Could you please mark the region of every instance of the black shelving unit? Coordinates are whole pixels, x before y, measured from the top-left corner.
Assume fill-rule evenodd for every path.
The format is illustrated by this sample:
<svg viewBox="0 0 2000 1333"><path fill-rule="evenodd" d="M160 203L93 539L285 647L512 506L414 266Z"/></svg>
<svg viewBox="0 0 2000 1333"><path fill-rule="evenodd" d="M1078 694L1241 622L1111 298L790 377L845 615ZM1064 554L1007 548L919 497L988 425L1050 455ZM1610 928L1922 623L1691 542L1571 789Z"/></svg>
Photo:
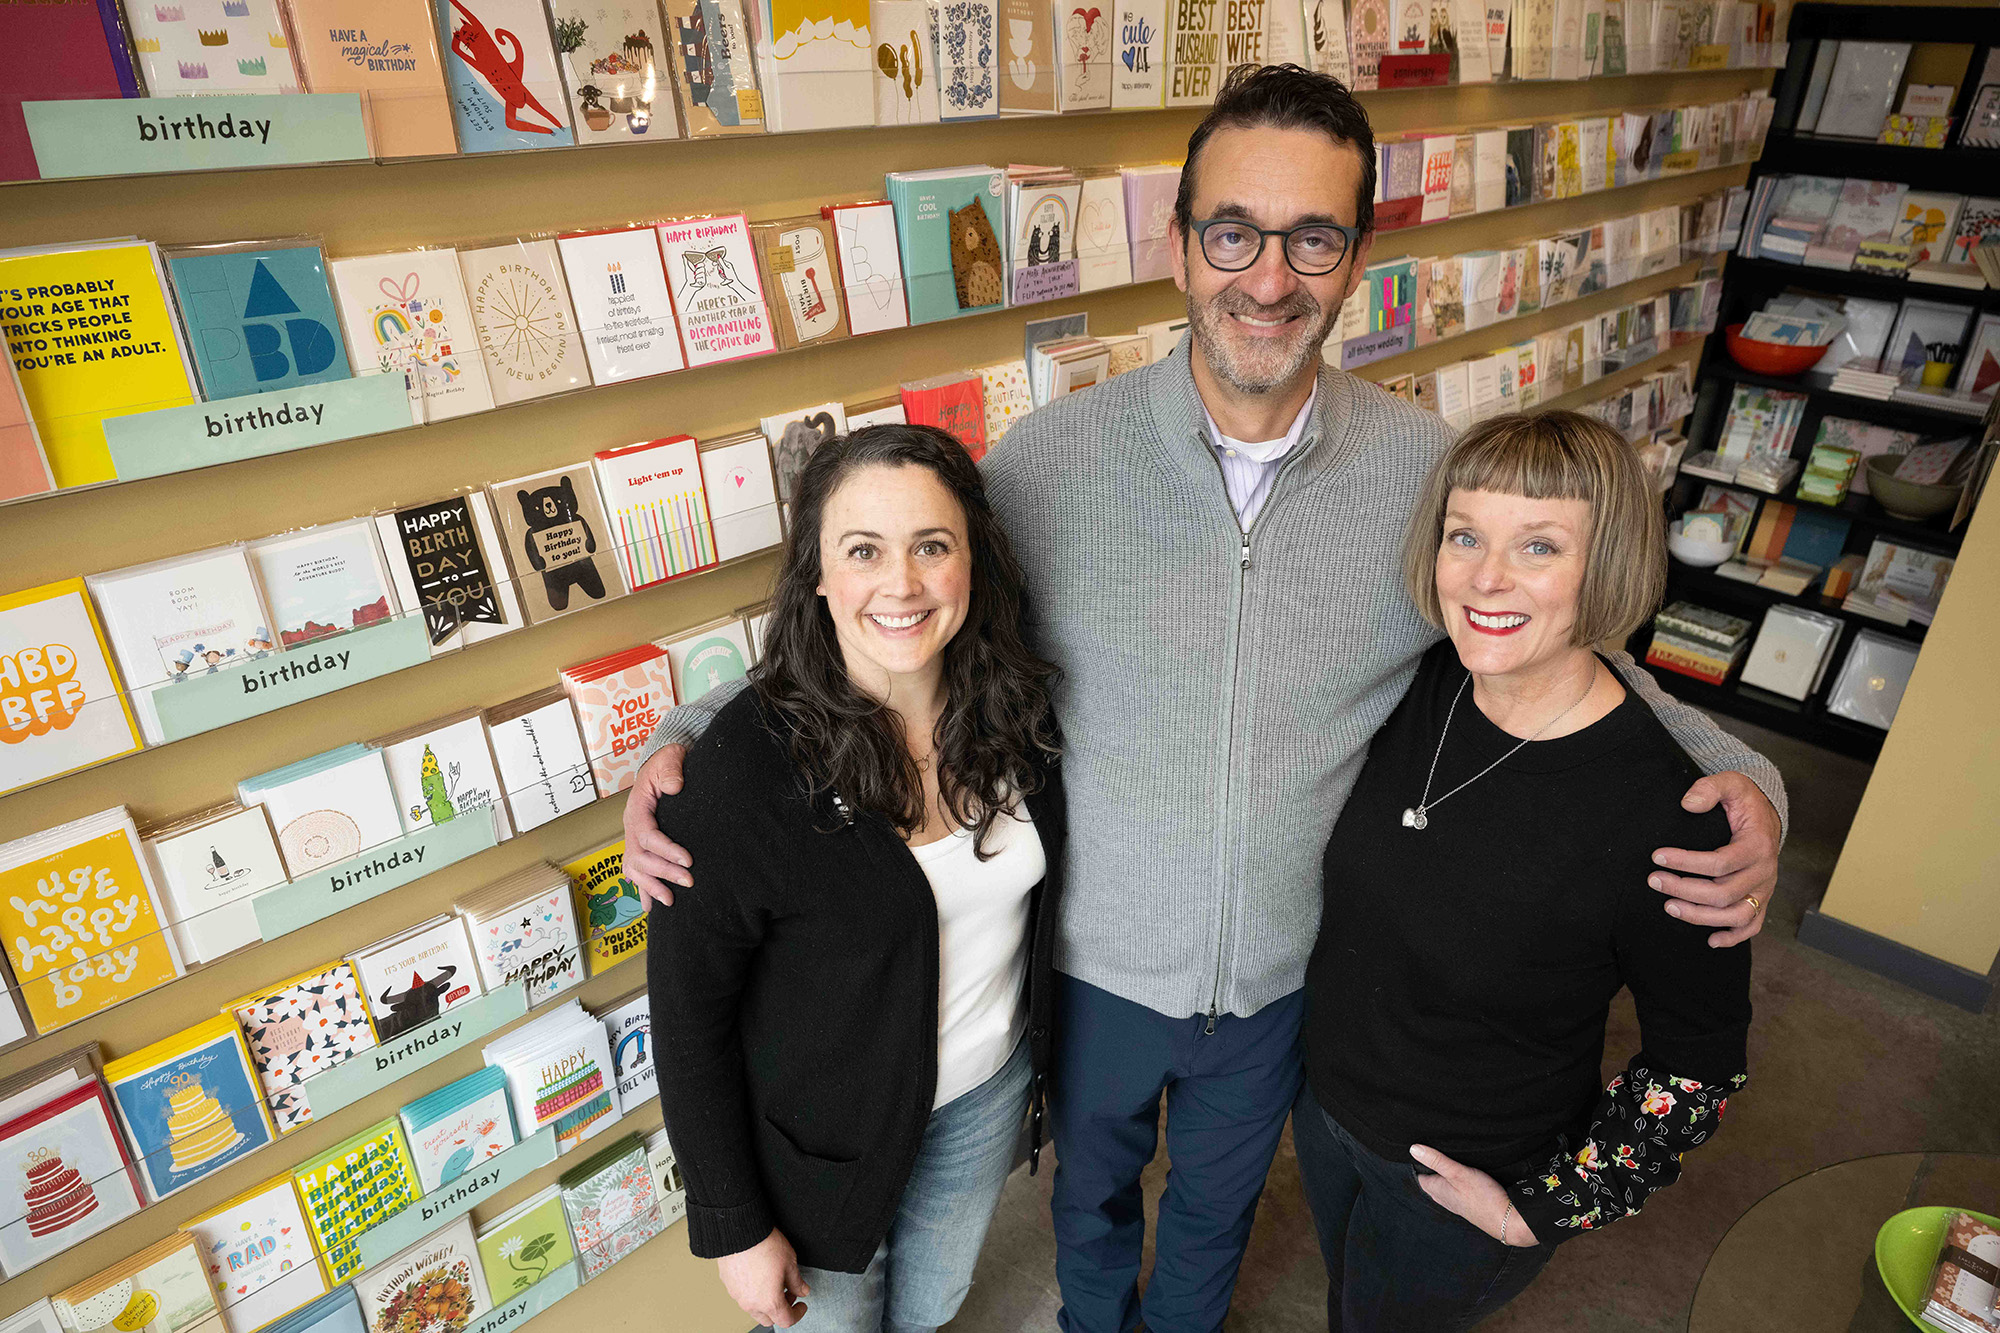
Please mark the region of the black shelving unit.
<svg viewBox="0 0 2000 1333"><path fill-rule="evenodd" d="M2000 43L2000 7L1972 9L1931 6L1801 3L1791 11L1787 65L1774 84L1774 124L1748 182L1772 175L1805 174L1904 181L1913 187L1971 194L2000 190L2000 150L1964 148L1924 149L1796 134L1794 130L1820 40L1883 40L1967 44L1973 48L1968 77L1960 81L1955 125L1963 125L1987 51ZM1806 403L1791 453L1803 463L1809 456L1823 417L1837 416L1920 432L1931 439L1982 433L1982 417L1923 405L1872 399L1833 391L1830 374L1768 375L1737 366L1719 334L1708 339L1698 368L1697 404L1687 426L1690 453L1717 447L1735 388L1746 385L1806 395ZM1725 268L1718 330L1741 321L1786 288L1882 300L1925 299L2000 310L2000 294L1862 272L1842 271L1731 256ZM1823 689L1803 703L1743 684L1734 677L1719 686L1662 669L1654 673L1666 690L1702 707L1764 726L1839 753L1874 759L1886 732L1827 712ZM1710 606L1758 625L1769 606L1792 603L1842 620L1828 682L1863 629L1921 644L1923 625L1896 626L1850 611L1820 596L1818 584L1796 597L1672 562L1666 598ZM1924 523L1895 518L1867 496L1851 495L1831 511L1850 522L1846 551L1866 553L1877 537L1936 554L1956 555L1962 537L1948 528L1950 513ZM1763 501L1797 502L1795 485L1778 495L1682 473L1667 495L1670 515L1686 511L1709 485L1725 485ZM1629 649L1642 660L1651 638L1650 625L1633 636Z"/></svg>

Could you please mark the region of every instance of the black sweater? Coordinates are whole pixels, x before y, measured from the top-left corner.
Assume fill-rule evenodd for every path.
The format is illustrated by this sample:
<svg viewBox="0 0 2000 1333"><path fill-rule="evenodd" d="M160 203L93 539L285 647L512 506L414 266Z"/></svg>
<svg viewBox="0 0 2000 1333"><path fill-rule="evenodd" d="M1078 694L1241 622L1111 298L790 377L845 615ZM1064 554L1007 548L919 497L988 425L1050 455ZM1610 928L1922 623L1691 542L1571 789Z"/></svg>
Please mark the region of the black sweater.
<svg viewBox="0 0 2000 1333"><path fill-rule="evenodd" d="M683 792L657 806L658 826L692 853L696 883L649 916L647 966L660 1092L668 1133L687 1184L690 1247L696 1256L713 1259L746 1250L779 1228L807 1266L859 1273L889 1229L916 1158L935 1095L938 1028L939 934L933 889L899 834L877 815L846 819L831 799L808 802L804 778L790 759L782 721L765 709L753 687L729 702L685 755ZM1065 831L1059 768L1049 764L1042 789L1026 799L1050 867L1031 904L1030 1026L1037 1147L1053 1017L1050 967Z"/></svg>
<svg viewBox="0 0 2000 1333"><path fill-rule="evenodd" d="M1674 920L1646 879L1657 847L1711 850L1730 840L1723 813L1688 814L1679 802L1701 772L1634 695L1593 725L1571 735L1533 743L1429 812L1425 830L1403 827L1402 812L1418 803L1455 694L1468 677L1448 640L1427 653L1405 697L1378 733L1325 852L1323 921L1308 971L1304 1038L1308 1077L1321 1105L1375 1153L1399 1162L1416 1141L1497 1176L1544 1241L1605 1224L1674 1178L1679 1153L1709 1137L1725 1093L1742 1082L1749 1011L1750 948L1709 948L1709 929ZM1482 715L1467 685L1437 761L1432 800L1479 772L1518 743ZM1644 1048L1607 1090L1599 1076L1609 1004L1627 986L1636 1000Z"/></svg>

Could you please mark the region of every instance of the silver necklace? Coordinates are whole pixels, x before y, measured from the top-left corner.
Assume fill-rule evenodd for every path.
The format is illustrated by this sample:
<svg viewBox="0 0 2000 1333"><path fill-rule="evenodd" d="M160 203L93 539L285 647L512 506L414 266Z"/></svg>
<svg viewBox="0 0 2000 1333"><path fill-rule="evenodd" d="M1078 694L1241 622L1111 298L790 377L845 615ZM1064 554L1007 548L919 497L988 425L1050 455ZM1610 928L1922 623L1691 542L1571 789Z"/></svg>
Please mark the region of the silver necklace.
<svg viewBox="0 0 2000 1333"><path fill-rule="evenodd" d="M1520 741L1499 758L1475 775L1440 796L1433 803L1429 798L1430 788L1457 705L1471 681L1470 673L1454 697L1426 782L1423 797L1415 807L1404 809L1401 822L1404 827L1422 831L1428 824L1427 812L1431 807L1442 802L1492 771L1529 743L1539 738L1581 704L1595 686L1595 669L1593 664L1591 679L1582 695L1575 701L1531 736Z"/></svg>

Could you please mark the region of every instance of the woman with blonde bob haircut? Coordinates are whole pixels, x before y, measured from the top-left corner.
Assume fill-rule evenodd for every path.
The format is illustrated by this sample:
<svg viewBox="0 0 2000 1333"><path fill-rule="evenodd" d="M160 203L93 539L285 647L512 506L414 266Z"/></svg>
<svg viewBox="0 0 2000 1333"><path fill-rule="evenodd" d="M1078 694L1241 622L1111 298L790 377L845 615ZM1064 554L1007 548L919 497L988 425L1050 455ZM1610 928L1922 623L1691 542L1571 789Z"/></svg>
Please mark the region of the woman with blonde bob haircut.
<svg viewBox="0 0 2000 1333"><path fill-rule="evenodd" d="M1680 1174L1680 1156L1713 1134L1730 1092L1745 1082L1750 957L1747 948L1710 948L1706 930L1663 914L1645 882L1655 847L1719 848L1731 835L1723 813L1688 814L1681 799L1700 771L1595 650L1644 625L1662 597L1666 554L1656 497L1629 444L1602 424L1570 412L1490 419L1463 435L1433 469L1409 527L1403 559L1409 596L1446 638L1426 654L1406 695L1379 732L1326 848L1322 924L1306 979L1305 1088L1293 1112L1297 1153L1329 1273L1329 1329L1432 1332L1468 1328L1527 1288L1561 1241L1631 1214ZM1606 1087L1598 1078L1610 1003L1623 987L1636 1001L1643 1047Z"/></svg>

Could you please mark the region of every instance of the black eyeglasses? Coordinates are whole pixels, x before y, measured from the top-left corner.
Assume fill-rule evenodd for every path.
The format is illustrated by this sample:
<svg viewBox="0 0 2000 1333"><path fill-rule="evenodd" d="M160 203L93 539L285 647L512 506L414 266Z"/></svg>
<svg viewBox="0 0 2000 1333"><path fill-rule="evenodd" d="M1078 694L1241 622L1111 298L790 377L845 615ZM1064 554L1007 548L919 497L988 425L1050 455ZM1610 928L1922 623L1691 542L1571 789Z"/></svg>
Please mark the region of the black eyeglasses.
<svg viewBox="0 0 2000 1333"><path fill-rule="evenodd" d="M1260 229L1238 219L1210 219L1191 223L1208 265L1223 272L1239 272L1251 268L1261 256L1267 237L1284 237L1283 251L1287 264L1300 276L1323 276L1336 270L1360 236L1360 228L1318 222L1281 230Z"/></svg>

